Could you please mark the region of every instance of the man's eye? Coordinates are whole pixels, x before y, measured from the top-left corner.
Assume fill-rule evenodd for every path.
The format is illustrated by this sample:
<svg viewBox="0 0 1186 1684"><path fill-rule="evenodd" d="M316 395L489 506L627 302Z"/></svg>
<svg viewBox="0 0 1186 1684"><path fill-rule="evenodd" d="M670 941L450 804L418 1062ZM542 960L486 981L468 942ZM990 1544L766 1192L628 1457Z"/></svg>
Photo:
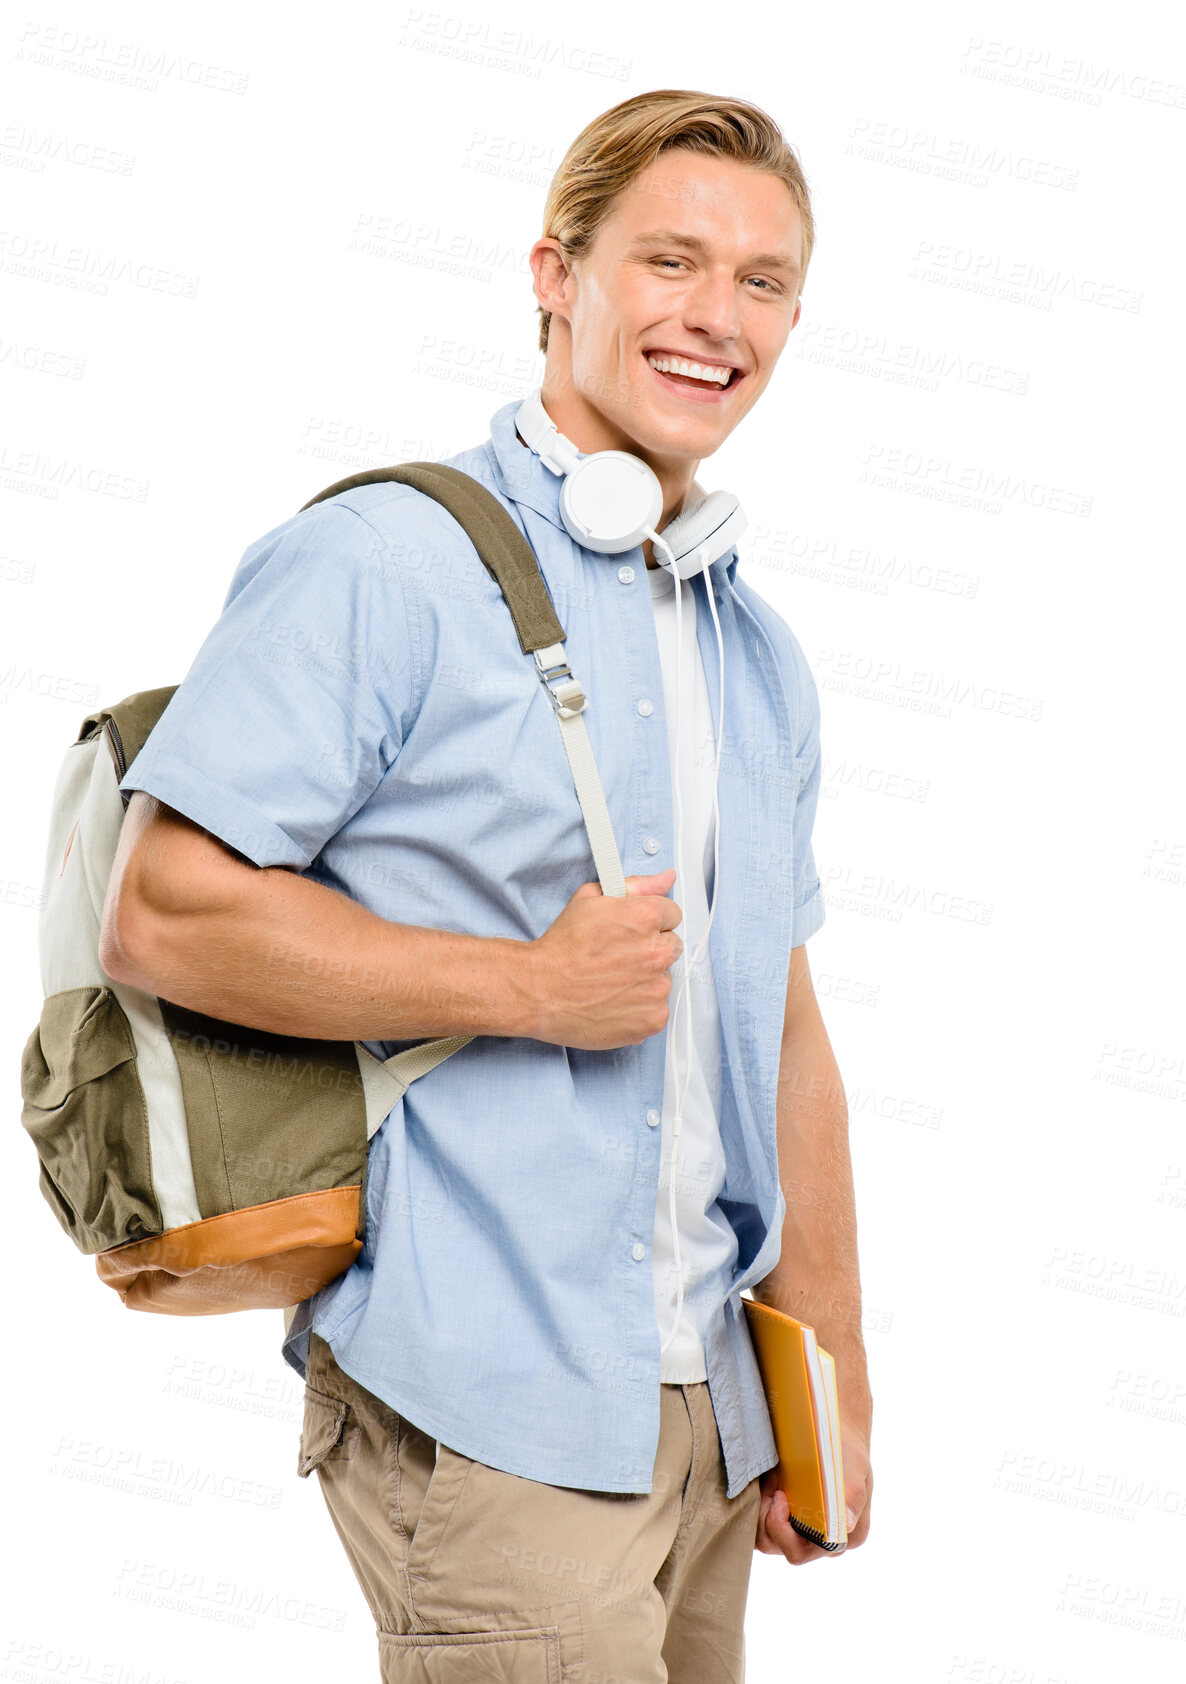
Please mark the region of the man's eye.
<svg viewBox="0 0 1186 1684"><path fill-rule="evenodd" d="M764 277L751 277L758 282L761 288L774 294L780 293L783 289L772 283ZM659 258L654 260L657 265L662 266L667 265L681 267L686 267L682 260L667 258Z"/></svg>

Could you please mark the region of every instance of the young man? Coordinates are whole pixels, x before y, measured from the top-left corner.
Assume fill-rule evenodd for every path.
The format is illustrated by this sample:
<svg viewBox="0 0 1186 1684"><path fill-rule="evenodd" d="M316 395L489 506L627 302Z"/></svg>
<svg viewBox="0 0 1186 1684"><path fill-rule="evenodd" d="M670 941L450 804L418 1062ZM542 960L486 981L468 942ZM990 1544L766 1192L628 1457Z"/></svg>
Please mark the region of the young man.
<svg viewBox="0 0 1186 1684"><path fill-rule="evenodd" d="M559 481L515 431L516 401L494 414L489 442L450 459L499 497L534 547L589 705L584 716L630 892L603 896L556 721L497 587L451 516L408 486L373 484L314 505L250 546L219 620L121 787L134 790L104 929L109 974L203 1012L282 1033L366 1040L383 1053L431 1036L476 1037L407 1091L370 1144L365 1248L351 1269L295 1310L282 1351L307 1382L299 1473L313 1471L374 1614L385 1679L624 1679L719 1684L742 1678L745 1599L754 1547L796 1563L829 1557L795 1533L773 1484L774 1440L740 1300L743 1288L810 1323L837 1363L851 1548L868 1530L870 1424L844 1093L812 988L804 943L824 919L810 839L820 780L819 699L798 639L738 573L736 549L679 585L651 550L606 556L576 545L559 515ZM692 478L760 398L797 320L813 225L799 163L768 116L743 102L669 90L631 98L588 125L559 168L531 258L546 361L541 397L549 416L582 453L622 449L650 464L664 493L659 532L697 495ZM672 969L695 951L714 895L709 964L693 968L694 1051L669 1026ZM687 1083L676 1175L684 1294L677 1296L667 1216L672 1113ZM677 761L673 687L676 589L692 674ZM722 636L726 679L718 838L710 830L720 668L712 608ZM675 795L686 816L687 884L675 878Z"/></svg>

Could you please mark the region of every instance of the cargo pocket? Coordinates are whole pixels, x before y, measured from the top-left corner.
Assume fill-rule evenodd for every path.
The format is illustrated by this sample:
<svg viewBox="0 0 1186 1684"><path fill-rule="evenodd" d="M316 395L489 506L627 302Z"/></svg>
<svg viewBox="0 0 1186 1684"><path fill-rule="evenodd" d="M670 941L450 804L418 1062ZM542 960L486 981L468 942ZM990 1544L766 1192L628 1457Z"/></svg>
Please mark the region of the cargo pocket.
<svg viewBox="0 0 1186 1684"><path fill-rule="evenodd" d="M299 1446L297 1472L300 1477L306 1478L318 1464L331 1460L347 1460L353 1455L358 1436L357 1427L348 1424L349 1406L346 1402L319 1391L307 1385L305 1393L303 1423Z"/></svg>
<svg viewBox="0 0 1186 1684"><path fill-rule="evenodd" d="M562 1677L558 1629L554 1626L515 1630L441 1634L427 1633L400 1635L379 1631L378 1640L382 1679L410 1684L471 1684L480 1679L498 1680L500 1684L555 1684Z"/></svg>
<svg viewBox="0 0 1186 1684"><path fill-rule="evenodd" d="M41 1189L62 1226L83 1253L91 1254L159 1234L163 1226L153 1190L147 1108L136 1064L136 1047L128 1018L111 988L87 986L51 994L44 1002L39 1023L25 1045L21 1064L22 1122L37 1147Z"/></svg>

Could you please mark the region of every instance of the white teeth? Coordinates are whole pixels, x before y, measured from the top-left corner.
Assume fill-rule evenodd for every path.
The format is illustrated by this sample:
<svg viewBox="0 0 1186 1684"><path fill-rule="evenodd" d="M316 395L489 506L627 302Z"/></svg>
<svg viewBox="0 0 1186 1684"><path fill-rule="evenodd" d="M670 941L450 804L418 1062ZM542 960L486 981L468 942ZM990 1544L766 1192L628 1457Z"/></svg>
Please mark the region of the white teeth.
<svg viewBox="0 0 1186 1684"><path fill-rule="evenodd" d="M715 381L723 387L727 384L733 371L729 368L686 360L648 354L647 359L650 366L661 372L676 373L708 381Z"/></svg>

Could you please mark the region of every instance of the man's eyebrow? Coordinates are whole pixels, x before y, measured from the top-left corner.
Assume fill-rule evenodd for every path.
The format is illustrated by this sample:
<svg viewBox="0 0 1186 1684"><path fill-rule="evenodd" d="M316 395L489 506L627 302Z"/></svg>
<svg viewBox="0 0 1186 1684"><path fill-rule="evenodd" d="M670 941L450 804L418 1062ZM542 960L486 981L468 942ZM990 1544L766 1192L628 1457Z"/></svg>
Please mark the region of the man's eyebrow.
<svg viewBox="0 0 1186 1684"><path fill-rule="evenodd" d="M703 254L708 250L708 243L700 237L689 233L670 229L656 229L637 234L630 242L631 247L654 241L663 241L681 245ZM785 253L756 253L749 261L754 264L765 267L779 268L792 274L799 274L799 265Z"/></svg>

